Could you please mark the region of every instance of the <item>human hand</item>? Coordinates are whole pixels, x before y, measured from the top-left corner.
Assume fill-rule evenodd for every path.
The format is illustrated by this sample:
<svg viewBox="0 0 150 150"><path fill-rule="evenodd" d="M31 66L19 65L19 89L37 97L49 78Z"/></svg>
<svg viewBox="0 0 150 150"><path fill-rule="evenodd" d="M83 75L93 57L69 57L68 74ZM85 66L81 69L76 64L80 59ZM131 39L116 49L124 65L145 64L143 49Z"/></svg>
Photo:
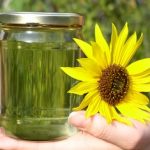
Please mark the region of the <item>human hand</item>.
<svg viewBox="0 0 150 150"><path fill-rule="evenodd" d="M26 141L22 140L17 140L9 137L3 132L5 131L1 129L0 132L0 150L121 150L120 148L114 145L97 138L87 133L81 132L80 132L73 136L67 139L61 141L37 142Z"/></svg>
<svg viewBox="0 0 150 150"><path fill-rule="evenodd" d="M113 121L113 123L109 125L103 117L98 114L90 118L86 119L85 117L85 113L84 111L80 111L78 112L74 112L70 114L69 121L70 123L75 126L81 130L90 134L96 137L104 140L108 142L118 146L122 148L122 149L131 150L150 150L150 123L149 123L145 125L137 121L133 120L130 120L133 122L133 126L128 126L124 124L120 123L116 121Z"/></svg>
<svg viewBox="0 0 150 150"><path fill-rule="evenodd" d="M39 150L37 149L50 150L50 149L57 150L59 149L64 150L77 150L75 149L82 150L84 149L89 150L119 150L123 149L134 150L149 150L150 148L150 124L144 125L134 120L132 120L132 121L134 125L133 127L127 126L121 123L114 121L112 124L108 125L105 120L104 118L99 115L97 115L91 118L87 119L85 118L84 111L79 111L81 112L74 112L70 115L69 120L70 123L85 132L80 132L77 134L65 140L60 141L56 142L34 142L18 140L13 139L8 137L3 133L1 133L0 138L0 149L7 150ZM95 136L90 136L93 135Z"/></svg>

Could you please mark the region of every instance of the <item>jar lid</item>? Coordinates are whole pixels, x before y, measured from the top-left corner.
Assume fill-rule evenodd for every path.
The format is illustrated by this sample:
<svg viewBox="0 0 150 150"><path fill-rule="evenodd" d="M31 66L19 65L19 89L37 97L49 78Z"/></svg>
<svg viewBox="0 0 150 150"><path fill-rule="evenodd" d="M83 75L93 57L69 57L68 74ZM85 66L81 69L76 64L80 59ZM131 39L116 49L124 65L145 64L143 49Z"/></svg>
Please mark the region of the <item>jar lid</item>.
<svg viewBox="0 0 150 150"><path fill-rule="evenodd" d="M83 20L83 16L79 14L75 13L56 13L38 12L11 12L7 13L0 13L0 23L3 24L10 24L8 25L15 24L22 25L26 24L35 25L44 25L61 26L82 26L84 21Z"/></svg>

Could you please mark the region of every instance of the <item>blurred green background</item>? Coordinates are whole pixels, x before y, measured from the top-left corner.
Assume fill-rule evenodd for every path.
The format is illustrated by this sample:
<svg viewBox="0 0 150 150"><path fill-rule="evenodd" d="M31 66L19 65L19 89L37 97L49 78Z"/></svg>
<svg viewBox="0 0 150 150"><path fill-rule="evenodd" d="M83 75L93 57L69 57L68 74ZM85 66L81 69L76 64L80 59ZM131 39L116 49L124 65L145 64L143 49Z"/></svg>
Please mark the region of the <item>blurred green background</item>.
<svg viewBox="0 0 150 150"><path fill-rule="evenodd" d="M130 34L134 32L136 30L139 36L142 31L144 34L144 41L140 49L136 54L136 58L149 57L150 57L149 48L150 50L150 28L149 30L150 24L150 0L75 0L21 0L0 0L0 10L1 12L12 11L33 11L56 12L74 12L83 14L85 17L85 24L83 28L83 36L85 40L90 41L94 39L94 27L95 23L96 23L100 24L101 28L108 40L109 41L111 30L111 22L115 23L120 30L125 23L126 22L128 22L129 26Z"/></svg>
<svg viewBox="0 0 150 150"><path fill-rule="evenodd" d="M139 37L142 31L144 34L144 39L143 43L135 55L134 60L136 59L140 59L144 57L150 57L150 4L150 0L0 0L0 12L17 11L24 11L51 12L71 12L80 13L84 15L85 17L85 24L83 28L83 37L86 41L90 41L94 39L94 27L96 22L100 25L103 32L108 41L110 40L111 29L111 25L112 21L120 31L123 26L124 26L125 22L128 22L129 28L129 34L132 34L135 30L137 33ZM148 95L149 95L150 98L150 92Z"/></svg>

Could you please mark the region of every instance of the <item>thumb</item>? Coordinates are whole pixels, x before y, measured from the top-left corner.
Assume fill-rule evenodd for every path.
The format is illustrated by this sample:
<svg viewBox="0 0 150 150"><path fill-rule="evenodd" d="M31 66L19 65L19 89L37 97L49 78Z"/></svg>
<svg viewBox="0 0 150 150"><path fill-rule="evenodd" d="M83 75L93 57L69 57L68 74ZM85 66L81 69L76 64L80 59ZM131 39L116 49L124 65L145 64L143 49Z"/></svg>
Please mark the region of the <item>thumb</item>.
<svg viewBox="0 0 150 150"><path fill-rule="evenodd" d="M69 123L74 126L81 130L89 133L95 136L96 137L101 138L101 139L105 138L105 137L107 133L106 133L108 129L109 125L108 127L106 120L103 117L98 114L92 117L88 118L85 117L85 111L79 111L75 112L72 112L69 117L68 120Z"/></svg>
<svg viewBox="0 0 150 150"><path fill-rule="evenodd" d="M134 126L128 126L119 122L115 121L114 121L110 124L107 123L104 117L103 118L100 114L96 114L95 116L88 118L85 117L85 111L80 111L76 112L72 112L70 115L68 120L70 124L71 124L79 129L88 133L98 138L102 139L118 146L124 149L131 149L135 147L141 140L143 135L145 135L142 133L150 132L150 126L146 126L138 122L133 121Z"/></svg>

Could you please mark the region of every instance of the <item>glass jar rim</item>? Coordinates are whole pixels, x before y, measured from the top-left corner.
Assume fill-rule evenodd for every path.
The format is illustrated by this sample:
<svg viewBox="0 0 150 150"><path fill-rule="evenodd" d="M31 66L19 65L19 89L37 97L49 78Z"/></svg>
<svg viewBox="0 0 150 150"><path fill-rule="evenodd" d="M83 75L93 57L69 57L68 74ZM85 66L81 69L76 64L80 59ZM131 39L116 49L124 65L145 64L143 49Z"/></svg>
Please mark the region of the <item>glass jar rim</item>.
<svg viewBox="0 0 150 150"><path fill-rule="evenodd" d="M0 13L0 24L15 25L40 25L59 26L82 26L84 23L84 19L82 15L77 13L65 13L47 12L9 12L7 13Z"/></svg>

